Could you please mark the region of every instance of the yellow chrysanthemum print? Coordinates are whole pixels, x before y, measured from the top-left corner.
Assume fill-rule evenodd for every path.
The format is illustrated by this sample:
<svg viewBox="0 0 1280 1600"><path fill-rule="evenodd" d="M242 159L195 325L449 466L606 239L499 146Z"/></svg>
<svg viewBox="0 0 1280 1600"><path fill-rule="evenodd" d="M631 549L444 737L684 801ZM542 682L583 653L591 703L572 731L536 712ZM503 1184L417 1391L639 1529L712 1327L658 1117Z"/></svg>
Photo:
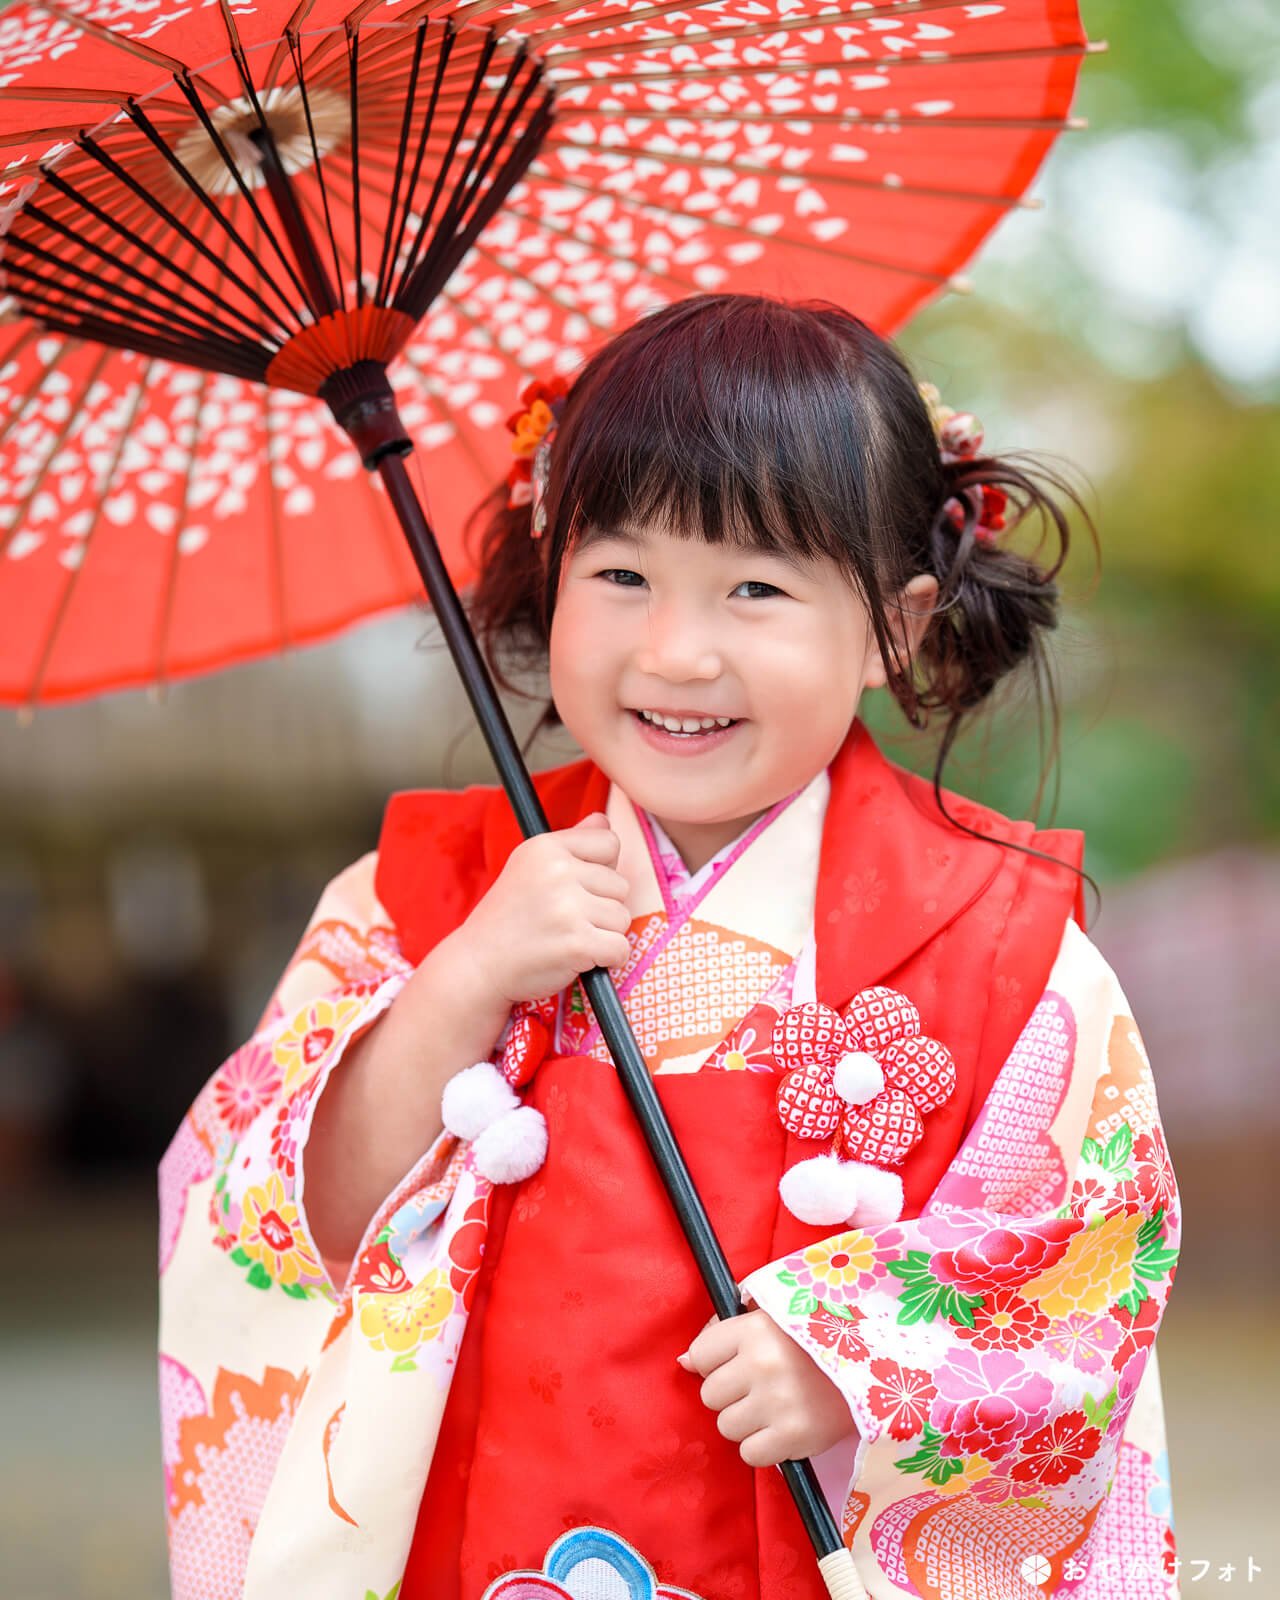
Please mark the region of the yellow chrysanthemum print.
<svg viewBox="0 0 1280 1600"><path fill-rule="evenodd" d="M273 1059L282 1076L284 1094L292 1093L315 1075L325 1055L361 1009L361 1002L350 998L330 999L322 997L300 1010L273 1045Z"/></svg>
<svg viewBox="0 0 1280 1600"><path fill-rule="evenodd" d="M397 1294L377 1294L363 1299L360 1314L361 1331L374 1348L402 1354L434 1338L453 1310L456 1297L443 1271L434 1268L409 1289Z"/></svg>
<svg viewBox="0 0 1280 1600"><path fill-rule="evenodd" d="M322 1276L320 1264L301 1228L298 1210L287 1198L280 1177L272 1173L264 1185L250 1187L245 1193L238 1243L248 1256L259 1262L272 1280L284 1286L292 1286L304 1277Z"/></svg>
<svg viewBox="0 0 1280 1600"><path fill-rule="evenodd" d="M866 1232L854 1230L822 1241L805 1249L802 1254L803 1267L798 1276L800 1282L812 1287L820 1299L826 1289L851 1289L859 1287L864 1276L872 1277L877 1269L875 1242Z"/></svg>
<svg viewBox="0 0 1280 1600"><path fill-rule="evenodd" d="M1133 1287L1133 1263L1136 1255L1138 1234L1144 1219L1139 1211L1126 1211L1104 1218L1101 1222L1076 1234L1061 1258L1055 1264L1019 1288L1020 1296L1037 1303L1050 1318L1065 1319L1075 1313L1095 1313L1110 1305Z"/></svg>

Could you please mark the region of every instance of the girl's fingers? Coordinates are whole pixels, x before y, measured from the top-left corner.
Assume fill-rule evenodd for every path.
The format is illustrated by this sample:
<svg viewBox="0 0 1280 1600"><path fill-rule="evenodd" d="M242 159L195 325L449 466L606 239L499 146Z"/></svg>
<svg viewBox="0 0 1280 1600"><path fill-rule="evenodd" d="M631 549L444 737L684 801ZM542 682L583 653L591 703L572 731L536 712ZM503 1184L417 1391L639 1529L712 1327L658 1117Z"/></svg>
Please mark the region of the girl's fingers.
<svg viewBox="0 0 1280 1600"><path fill-rule="evenodd" d="M701 1402L709 1409L719 1412L745 1399L750 1391L750 1378L743 1364L737 1361L728 1361L717 1368L703 1381L700 1391Z"/></svg>
<svg viewBox="0 0 1280 1600"><path fill-rule="evenodd" d="M606 823L602 826L579 826L562 832L560 836L572 855L581 861L605 864L610 867L615 865L620 849L620 838Z"/></svg>
<svg viewBox="0 0 1280 1600"><path fill-rule="evenodd" d="M716 1420L717 1429L724 1438L739 1444L757 1434L766 1426L766 1419L761 1415L758 1405L749 1400L741 1400L720 1411Z"/></svg>
<svg viewBox="0 0 1280 1600"><path fill-rule="evenodd" d="M589 862L582 864L579 874L579 881L591 894L625 904L630 888L628 881L622 874L602 863Z"/></svg>
<svg viewBox="0 0 1280 1600"><path fill-rule="evenodd" d="M615 899L592 896L586 902L586 914L594 927L615 934L626 934L630 928L631 916L626 907Z"/></svg>
<svg viewBox="0 0 1280 1600"><path fill-rule="evenodd" d="M734 1318L722 1320L712 1317L691 1344L681 1364L705 1377L736 1355L739 1347L740 1331L735 1325L740 1319Z"/></svg>

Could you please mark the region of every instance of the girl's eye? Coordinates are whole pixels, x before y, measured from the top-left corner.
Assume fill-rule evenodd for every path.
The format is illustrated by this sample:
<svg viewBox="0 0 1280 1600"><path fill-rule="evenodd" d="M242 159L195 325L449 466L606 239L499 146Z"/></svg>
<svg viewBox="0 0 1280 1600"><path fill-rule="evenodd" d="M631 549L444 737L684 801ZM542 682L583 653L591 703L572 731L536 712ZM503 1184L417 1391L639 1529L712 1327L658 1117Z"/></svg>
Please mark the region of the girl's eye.
<svg viewBox="0 0 1280 1600"><path fill-rule="evenodd" d="M634 579L641 584L645 581L641 575L628 569L603 569L598 576L617 582L617 586L626 587L636 587L631 583L620 580Z"/></svg>
<svg viewBox="0 0 1280 1600"><path fill-rule="evenodd" d="M763 590L767 592L763 595L758 593L748 597L750 598L768 598L774 595L779 595L783 592L776 587L762 581L752 580L745 580L738 588L746 588L758 591Z"/></svg>
<svg viewBox="0 0 1280 1600"><path fill-rule="evenodd" d="M645 582L643 576L629 569L603 569L598 575L619 587L635 587ZM782 594L781 590L774 586L759 580L744 580L733 592L744 589L757 591L746 598L761 599Z"/></svg>

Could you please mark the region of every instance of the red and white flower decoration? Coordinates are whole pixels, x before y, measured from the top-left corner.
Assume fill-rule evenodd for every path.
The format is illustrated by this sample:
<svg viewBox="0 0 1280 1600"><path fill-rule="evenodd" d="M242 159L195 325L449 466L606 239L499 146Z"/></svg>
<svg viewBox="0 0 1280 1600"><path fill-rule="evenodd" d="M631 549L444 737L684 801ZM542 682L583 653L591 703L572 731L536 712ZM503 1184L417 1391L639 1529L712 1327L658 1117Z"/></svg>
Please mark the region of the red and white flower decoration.
<svg viewBox="0 0 1280 1600"><path fill-rule="evenodd" d="M800 1138L831 1140L830 1152L793 1165L780 1182L781 1197L795 1216L812 1224L889 1222L901 1214L902 1188L899 1176L883 1169L899 1166L923 1136L923 1115L942 1106L954 1091L956 1076L953 1058L944 1045L922 1034L918 1011L907 997L887 987L871 987L854 996L842 1014L817 1001L791 1006L779 1019L774 1036L774 1055L783 1073L776 1095L782 1125Z"/></svg>

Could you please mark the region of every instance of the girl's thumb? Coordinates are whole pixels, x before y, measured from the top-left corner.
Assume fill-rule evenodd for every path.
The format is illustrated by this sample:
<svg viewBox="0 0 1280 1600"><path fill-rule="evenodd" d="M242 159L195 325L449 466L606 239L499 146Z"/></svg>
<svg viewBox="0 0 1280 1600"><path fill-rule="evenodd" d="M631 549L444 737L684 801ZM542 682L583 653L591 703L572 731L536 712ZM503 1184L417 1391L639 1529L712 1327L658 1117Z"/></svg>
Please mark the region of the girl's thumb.
<svg viewBox="0 0 1280 1600"><path fill-rule="evenodd" d="M603 812L598 811L592 813L583 819L580 825L587 826L609 826L607 815Z"/></svg>

